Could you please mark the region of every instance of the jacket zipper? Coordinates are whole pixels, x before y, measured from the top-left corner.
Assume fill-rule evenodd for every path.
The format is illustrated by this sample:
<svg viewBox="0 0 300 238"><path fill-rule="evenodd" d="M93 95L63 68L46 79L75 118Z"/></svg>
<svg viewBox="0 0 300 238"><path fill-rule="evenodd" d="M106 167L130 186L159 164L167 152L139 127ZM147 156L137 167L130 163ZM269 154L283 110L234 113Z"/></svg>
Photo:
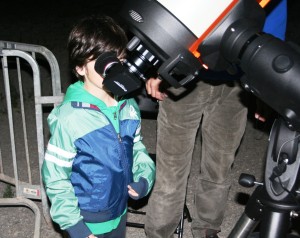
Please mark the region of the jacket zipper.
<svg viewBox="0 0 300 238"><path fill-rule="evenodd" d="M120 133L121 129L120 124L120 120L118 124L119 126L119 134L113 126L111 121L110 121L108 117L107 118L109 122L112 126L113 127L115 132L116 132L118 140L120 141L118 142L122 144L122 139ZM122 160L121 164L122 162L123 171L125 178L129 179L128 178L128 174L126 170L126 167L123 160ZM117 112L116 110L113 114L113 118L116 120L117 119L119 120L117 116ZM127 186L125 186L124 189L124 193L127 193ZM123 150L123 148L121 145L121 149Z"/></svg>
<svg viewBox="0 0 300 238"><path fill-rule="evenodd" d="M120 133L117 133L117 135L119 142L122 142L122 137L121 139Z"/></svg>
<svg viewBox="0 0 300 238"><path fill-rule="evenodd" d="M120 162L122 163L123 171L125 178L127 178L128 180L127 166L126 167L123 160ZM120 124L120 120L118 124L119 126L119 133L117 133L117 137L119 141L119 143L123 144L122 143L122 139L120 133L121 129ZM116 120L118 119L119 120L117 116L117 111L115 111L113 115L115 121ZM127 191L127 186L125 186L124 188L124 192L126 195ZM121 146L122 151L123 150L123 146Z"/></svg>
<svg viewBox="0 0 300 238"><path fill-rule="evenodd" d="M113 114L114 121L115 120L117 120L117 114L116 110ZM121 139L120 133L117 133L117 135L119 142L122 142L122 137ZM119 126L119 128L120 128L120 127Z"/></svg>

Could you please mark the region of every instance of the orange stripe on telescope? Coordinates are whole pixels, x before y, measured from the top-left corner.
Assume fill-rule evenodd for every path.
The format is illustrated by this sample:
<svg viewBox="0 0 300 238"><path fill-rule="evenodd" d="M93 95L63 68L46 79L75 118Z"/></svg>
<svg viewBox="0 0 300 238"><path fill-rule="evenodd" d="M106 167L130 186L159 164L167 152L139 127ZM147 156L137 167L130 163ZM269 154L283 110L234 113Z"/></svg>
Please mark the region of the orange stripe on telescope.
<svg viewBox="0 0 300 238"><path fill-rule="evenodd" d="M220 15L210 26L192 45L189 49L189 51L193 53L193 55L197 58L199 58L201 54L200 53L198 50L198 47L200 44L208 35L219 23L234 7L239 1L240 0L233 0L228 6ZM261 7L265 7L271 0L257 0Z"/></svg>
<svg viewBox="0 0 300 238"><path fill-rule="evenodd" d="M220 15L210 26L199 38L195 41L189 49L190 53L191 51L195 57L198 58L200 57L200 53L198 51L198 47L199 45L207 36L216 26L232 9L239 1L240 0L233 0L229 5Z"/></svg>
<svg viewBox="0 0 300 238"><path fill-rule="evenodd" d="M263 9L271 0L257 0L257 1L260 5Z"/></svg>

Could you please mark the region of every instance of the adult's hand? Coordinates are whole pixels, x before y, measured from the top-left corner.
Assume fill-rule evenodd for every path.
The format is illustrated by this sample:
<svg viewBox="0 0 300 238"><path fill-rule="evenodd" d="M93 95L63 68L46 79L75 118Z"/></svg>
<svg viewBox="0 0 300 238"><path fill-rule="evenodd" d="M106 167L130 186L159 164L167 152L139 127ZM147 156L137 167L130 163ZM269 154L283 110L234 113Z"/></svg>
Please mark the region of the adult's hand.
<svg viewBox="0 0 300 238"><path fill-rule="evenodd" d="M163 99L167 97L167 94L160 92L159 87L162 81L158 78L151 78L147 80L146 85L146 90L148 94L155 98L159 100L165 100Z"/></svg>
<svg viewBox="0 0 300 238"><path fill-rule="evenodd" d="M259 99L257 97L256 101L256 105L255 118L256 119L261 122L266 122L271 116L273 112L273 110L266 104Z"/></svg>

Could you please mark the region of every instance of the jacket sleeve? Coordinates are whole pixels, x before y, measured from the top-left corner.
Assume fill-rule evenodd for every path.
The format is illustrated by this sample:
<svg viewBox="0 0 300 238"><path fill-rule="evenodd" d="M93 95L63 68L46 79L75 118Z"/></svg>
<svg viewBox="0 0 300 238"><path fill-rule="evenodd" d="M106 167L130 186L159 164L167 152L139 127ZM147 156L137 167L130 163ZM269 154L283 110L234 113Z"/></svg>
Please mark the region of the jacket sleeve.
<svg viewBox="0 0 300 238"><path fill-rule="evenodd" d="M144 178L147 182L148 183L147 194L149 193L153 186L155 178L155 166L154 162L149 155L145 146L142 141L141 130L141 124L139 124L135 135L133 151L133 178L134 182L139 182L140 178Z"/></svg>
<svg viewBox="0 0 300 238"><path fill-rule="evenodd" d="M50 114L48 120L51 136L45 154L45 158L42 167L42 177L47 195L51 203L50 213L53 220L55 222L59 225L62 230L67 230L69 234L72 238L86 237L92 233L90 231L83 221L83 218L80 214L80 210L78 206L78 201L75 195L73 187L70 181L70 176L73 162L76 152L73 144L73 140L70 134L70 129L64 123L59 121L55 116Z"/></svg>
<svg viewBox="0 0 300 238"><path fill-rule="evenodd" d="M263 30L265 32L271 34L276 37L277 37L282 40L285 40L286 29L287 23L287 0L277 0L267 5L266 10L267 17L266 18Z"/></svg>

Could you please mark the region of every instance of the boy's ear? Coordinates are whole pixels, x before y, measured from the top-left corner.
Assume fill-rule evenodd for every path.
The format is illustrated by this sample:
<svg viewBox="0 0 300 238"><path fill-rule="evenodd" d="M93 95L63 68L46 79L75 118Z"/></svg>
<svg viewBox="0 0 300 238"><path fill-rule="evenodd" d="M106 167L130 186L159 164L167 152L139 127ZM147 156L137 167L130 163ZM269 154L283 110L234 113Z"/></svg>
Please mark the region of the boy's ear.
<svg viewBox="0 0 300 238"><path fill-rule="evenodd" d="M85 74L85 67L82 67L76 66L76 71L79 75L84 76Z"/></svg>

